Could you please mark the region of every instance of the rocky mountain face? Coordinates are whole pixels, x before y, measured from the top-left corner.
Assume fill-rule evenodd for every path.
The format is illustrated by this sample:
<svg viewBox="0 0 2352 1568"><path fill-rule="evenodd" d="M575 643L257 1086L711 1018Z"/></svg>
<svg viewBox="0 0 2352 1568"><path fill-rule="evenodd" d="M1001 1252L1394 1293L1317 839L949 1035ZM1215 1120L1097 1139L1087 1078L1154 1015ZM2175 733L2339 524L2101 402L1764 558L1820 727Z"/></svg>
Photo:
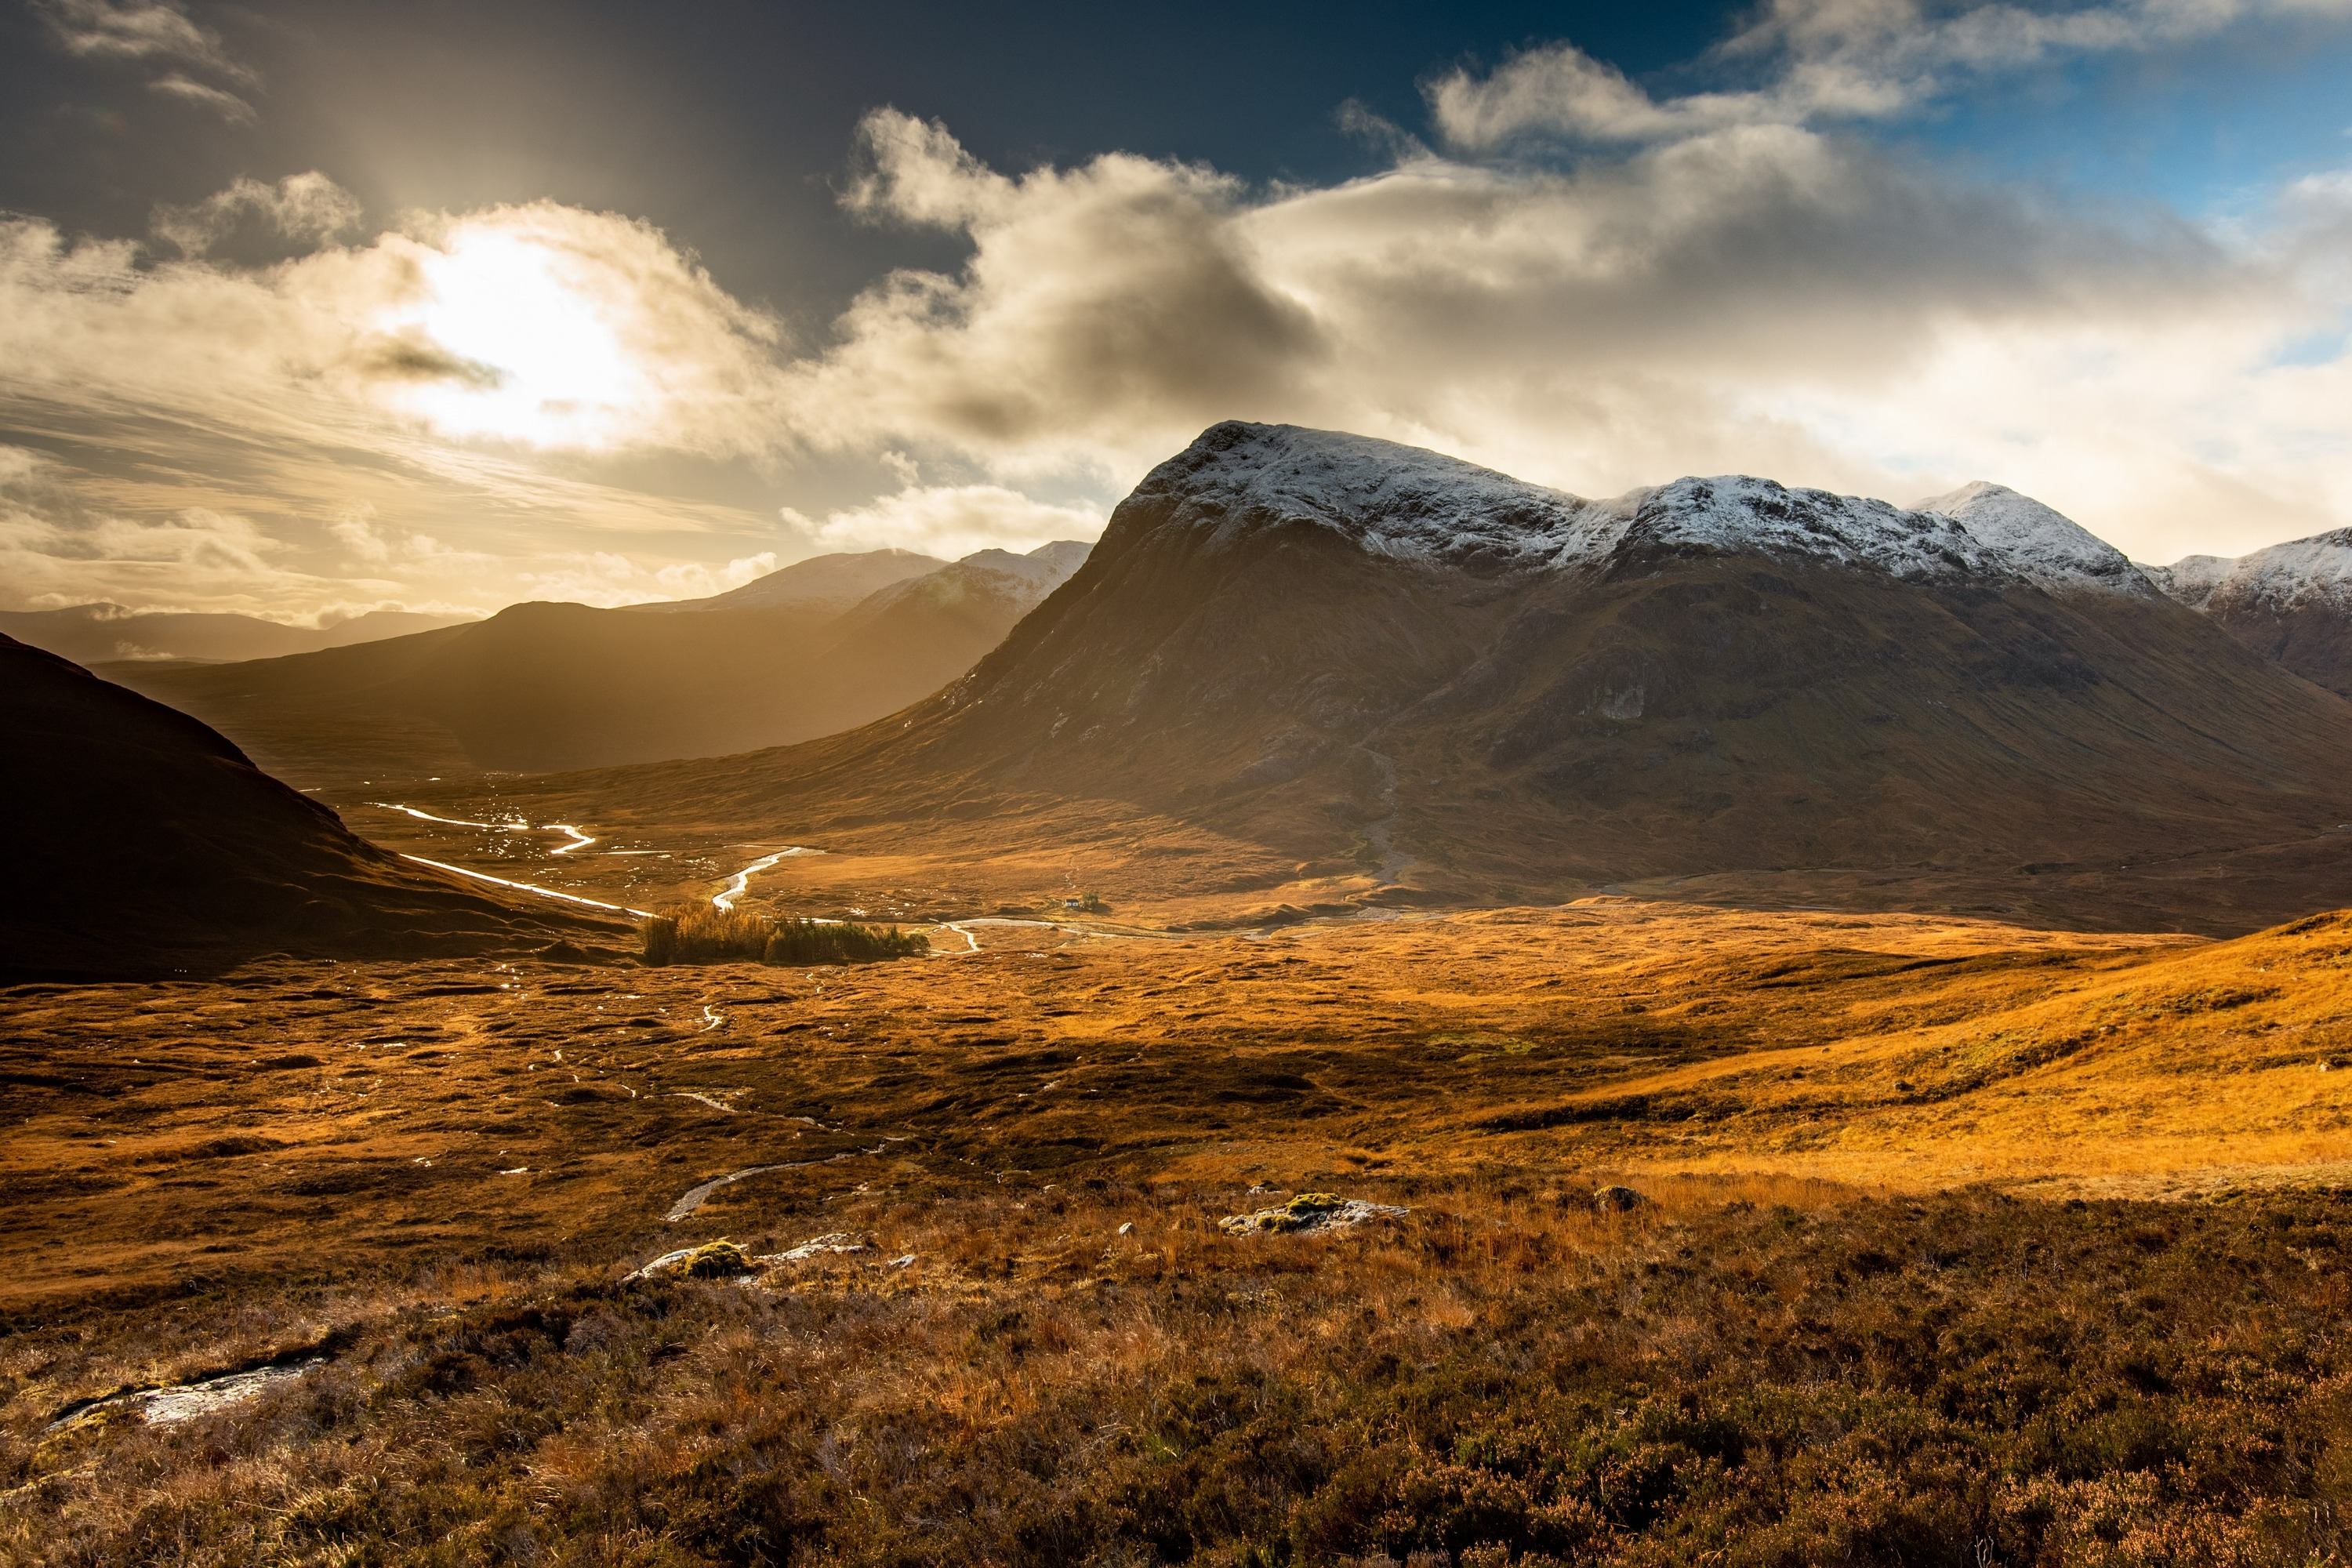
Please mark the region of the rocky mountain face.
<svg viewBox="0 0 2352 1568"><path fill-rule="evenodd" d="M99 678L62 658L0 637L0 717L11 743L0 755L0 866L5 891L0 974L16 979L204 973L261 952L405 957L512 949L624 929L503 903L429 869L391 857L349 832L334 813L256 769L235 746L200 722Z"/></svg>
<svg viewBox="0 0 2352 1568"><path fill-rule="evenodd" d="M544 602L514 605L478 625L305 657L198 669L106 666L105 674L219 727L274 770L301 784L377 782L497 770L529 773L721 754L805 740L863 724L939 689L965 672L1084 559L1088 546L1062 542L1020 556L994 550L922 572L930 558L898 551L817 559L713 599L618 610ZM842 594L878 578L884 583L844 608Z"/></svg>
<svg viewBox="0 0 2352 1568"><path fill-rule="evenodd" d="M2123 556L2052 510L1997 487L1972 486L1922 510L1738 477L1685 479L1601 501L1555 492L1431 453L1330 432L1223 424L1153 471L1120 506L1089 560L963 679L929 702L862 731L717 771L698 785L673 769L668 782L821 826L830 804L921 816L1042 790L1122 802L1280 848L1307 870L1353 868L1380 885L1480 900L1652 878L1801 868L2025 877L2285 845L2341 875L2352 840L2320 837L2352 816L2352 708L2287 677L2152 587Z"/></svg>
<svg viewBox="0 0 2352 1568"><path fill-rule="evenodd" d="M2145 568L2151 580L2172 598L2206 616L2243 646L2339 694L2352 695L2352 530L2340 530L2263 549L2235 559L2200 555L2187 557L2168 566Z"/></svg>

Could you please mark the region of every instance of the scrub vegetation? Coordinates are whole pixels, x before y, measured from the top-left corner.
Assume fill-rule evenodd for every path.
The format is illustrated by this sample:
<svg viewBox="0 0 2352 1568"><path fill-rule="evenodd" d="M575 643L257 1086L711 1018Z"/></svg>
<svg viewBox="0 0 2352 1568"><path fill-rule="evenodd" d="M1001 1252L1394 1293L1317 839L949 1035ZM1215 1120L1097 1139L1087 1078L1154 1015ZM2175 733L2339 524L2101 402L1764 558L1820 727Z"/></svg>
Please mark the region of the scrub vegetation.
<svg viewBox="0 0 2352 1568"><path fill-rule="evenodd" d="M733 1564L2310 1564L2340 1562L2352 1468L2352 1202L2344 1154L2352 921L2306 921L2235 942L2088 936L1950 920L1599 905L1123 940L974 923L974 951L909 963L800 971L751 963L258 963L222 982L20 987L0 996L0 1068L12 1125L0 1201L0 1563ZM269 1363L300 1372L175 1426L91 1400Z"/></svg>
<svg viewBox="0 0 2352 1568"><path fill-rule="evenodd" d="M1882 1198L1792 1180L1664 1181L1634 1215L1596 1214L1589 1180L1512 1175L1368 1187L1412 1212L1335 1236L1220 1237L1213 1218L1244 1195L1180 1184L895 1188L822 1208L877 1245L774 1268L752 1283L685 1279L626 1283L574 1258L457 1279L451 1299L386 1305L330 1362L247 1406L172 1428L90 1421L47 1433L18 1415L0 1453L0 1547L19 1562L1018 1564L1507 1563L2300 1563L2337 1561L2352 1486L2352 1347L2345 1341L2352 1201L2290 1196L2212 1205L2014 1200L1991 1192ZM44 1358L95 1360L137 1328L121 1316L17 1348L14 1387Z"/></svg>

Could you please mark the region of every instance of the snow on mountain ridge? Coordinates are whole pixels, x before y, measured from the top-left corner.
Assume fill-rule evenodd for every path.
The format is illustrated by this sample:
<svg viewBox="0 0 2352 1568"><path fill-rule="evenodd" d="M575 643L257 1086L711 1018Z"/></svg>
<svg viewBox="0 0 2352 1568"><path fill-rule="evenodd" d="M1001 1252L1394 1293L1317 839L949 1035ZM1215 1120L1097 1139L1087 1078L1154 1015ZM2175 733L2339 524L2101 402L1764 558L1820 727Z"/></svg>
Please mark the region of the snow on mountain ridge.
<svg viewBox="0 0 2352 1568"><path fill-rule="evenodd" d="M1432 451L1352 435L1235 421L1213 426L1185 450L1153 469L1135 492L1138 499L1171 497L1176 525L1211 530L1213 543L1269 525L1305 523L1339 532L1377 556L1491 571L1532 570L1603 554L1623 532L1631 510L1586 500Z"/></svg>
<svg viewBox="0 0 2352 1568"><path fill-rule="evenodd" d="M1685 478L1643 494L1627 539L1667 547L1806 556L1846 565L1871 564L1904 580L1970 574L2000 574L2010 569L2004 553L1986 545L1949 516L1895 508L1885 501L1807 489L1791 489L1771 480L1734 474L1706 479Z"/></svg>
<svg viewBox="0 0 2352 1568"><path fill-rule="evenodd" d="M2139 596L2155 596L2157 589L2124 553L2050 507L2000 485L1979 479L1948 494L1914 503L1914 511L1937 513L1958 521L1973 536L2003 553L2011 568L2047 590L2059 593L2092 588Z"/></svg>
<svg viewBox="0 0 2352 1568"><path fill-rule="evenodd" d="M980 590L995 595L1024 613L1048 596L1083 565L1093 547L1083 542L1055 541L1022 554L992 547L976 552L926 575L911 578L881 590L860 605L859 613L877 613L889 605L921 596L941 605Z"/></svg>
<svg viewBox="0 0 2352 1568"><path fill-rule="evenodd" d="M1171 524L1211 531L1213 543L1263 527L1301 523L1337 531L1377 556L1499 573L1558 570L1601 562L1626 547L1770 553L1872 566L1904 579L1981 575L2021 577L2051 592L2154 592L2126 557L2055 511L2004 488L1980 481L1915 509L1739 475L1684 479L1610 500L1591 500L1421 448L1342 433L1234 422L1216 426L1148 476L1135 495L1171 502Z"/></svg>
<svg viewBox="0 0 2352 1568"><path fill-rule="evenodd" d="M2167 566L2148 569L2166 593L2190 607L2208 612L2222 605L2278 614L2321 603L2352 614L2352 529L2341 529L2264 548L2234 559L2194 554Z"/></svg>

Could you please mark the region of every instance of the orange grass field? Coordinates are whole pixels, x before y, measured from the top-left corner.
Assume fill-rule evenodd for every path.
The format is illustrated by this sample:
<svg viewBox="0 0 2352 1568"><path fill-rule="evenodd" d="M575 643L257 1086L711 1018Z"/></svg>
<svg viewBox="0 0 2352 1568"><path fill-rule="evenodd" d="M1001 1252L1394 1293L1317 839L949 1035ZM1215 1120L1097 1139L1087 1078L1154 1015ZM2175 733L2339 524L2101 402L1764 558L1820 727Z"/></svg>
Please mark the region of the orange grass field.
<svg viewBox="0 0 2352 1568"><path fill-rule="evenodd" d="M1943 917L1739 911L1601 898L1559 908L1356 918L1253 931L1114 934L978 921L932 931L933 956L845 968L261 962L215 983L19 986L0 997L6 1168L0 1230L0 1563L1312 1563L2329 1562L2352 1491L2352 1359L2336 1354L2351 1235L2327 1190L2352 1184L2352 916L2324 915L2234 941L2059 932ZM88 1400L291 1358L308 1370L255 1403L163 1427ZM863 1251L768 1265L757 1283L624 1284L655 1255L725 1237L765 1256L829 1235ZM1218 1220L1315 1190L1408 1210L1330 1238L1225 1237ZM1614 1181L1649 1197L1631 1216L1595 1216L1587 1194Z"/></svg>
<svg viewBox="0 0 2352 1568"><path fill-rule="evenodd" d="M185 1270L265 1269L322 1253L453 1243L488 1230L656 1238L674 1197L737 1168L841 1155L838 1176L964 1169L1305 1184L1566 1165L1627 1173L1779 1173L1901 1191L1991 1181L2088 1194L2151 1195L2336 1182L2350 1172L2352 919L2327 915L2228 942L2051 932L1930 917L1739 912L1596 900L1565 908L1304 924L1261 934L1098 937L1008 924L935 934L932 958L842 969L577 967L545 963L259 964L223 984L21 987L6 995L4 1061L11 1124L0 1301L159 1287ZM705 1213L755 1217L763 1182L731 1185Z"/></svg>

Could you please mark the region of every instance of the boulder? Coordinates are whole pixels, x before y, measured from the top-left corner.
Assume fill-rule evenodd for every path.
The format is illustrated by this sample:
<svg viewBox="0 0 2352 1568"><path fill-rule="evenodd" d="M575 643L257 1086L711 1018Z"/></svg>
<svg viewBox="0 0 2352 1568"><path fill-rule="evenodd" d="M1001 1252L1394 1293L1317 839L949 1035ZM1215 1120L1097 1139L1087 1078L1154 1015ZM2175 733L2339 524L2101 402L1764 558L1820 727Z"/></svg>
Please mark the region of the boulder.
<svg viewBox="0 0 2352 1568"><path fill-rule="evenodd" d="M1246 1215L1228 1216L1220 1221L1220 1229L1230 1235L1286 1234L1350 1227L1373 1218L1402 1216L1410 1211L1401 1206L1377 1205L1356 1199L1344 1199L1329 1193L1301 1193L1282 1205Z"/></svg>
<svg viewBox="0 0 2352 1568"><path fill-rule="evenodd" d="M1620 1184L1612 1184L1597 1189L1592 1195L1592 1203L1596 1211L1606 1214L1624 1214L1645 1205L1651 1201L1646 1196L1634 1189Z"/></svg>

